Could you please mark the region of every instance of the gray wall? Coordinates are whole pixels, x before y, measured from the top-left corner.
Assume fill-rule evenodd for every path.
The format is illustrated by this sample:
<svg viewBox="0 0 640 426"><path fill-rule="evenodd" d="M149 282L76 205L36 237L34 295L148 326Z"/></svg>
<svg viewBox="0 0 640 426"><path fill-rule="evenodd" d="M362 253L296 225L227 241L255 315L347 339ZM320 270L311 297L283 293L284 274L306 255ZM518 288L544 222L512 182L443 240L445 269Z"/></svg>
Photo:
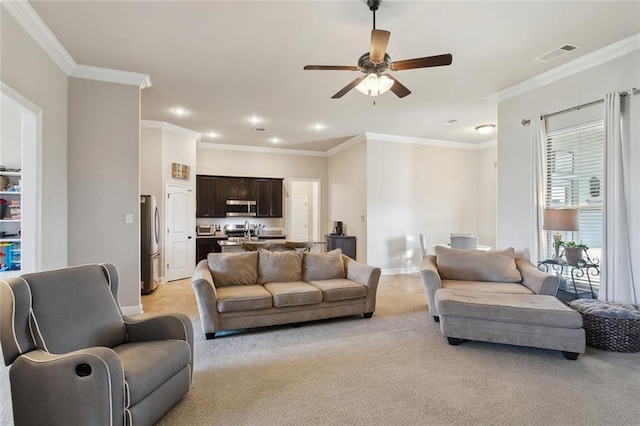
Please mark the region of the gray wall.
<svg viewBox="0 0 640 426"><path fill-rule="evenodd" d="M120 303L123 309L137 309L140 305L139 195L140 91L139 87L83 79L69 78L69 148L68 164L69 172L69 265L75 265L96 262L110 262L116 265L120 274ZM124 223L126 214L133 215L133 224Z"/></svg>
<svg viewBox="0 0 640 426"><path fill-rule="evenodd" d="M41 210L41 269L61 268L67 265L67 122L68 77L18 24L10 14L2 9L0 16L0 50L2 57L0 64L0 80L42 109L42 161L40 173L41 197L37 205Z"/></svg>
<svg viewBox="0 0 640 426"><path fill-rule="evenodd" d="M530 127L520 125L523 118L529 119L536 114L554 112L603 98L606 93L640 87L640 51L636 51L513 98L499 103L498 108L499 135L498 142L498 202L497 247L502 248L512 246L521 254L530 257L532 227L532 201Z"/></svg>

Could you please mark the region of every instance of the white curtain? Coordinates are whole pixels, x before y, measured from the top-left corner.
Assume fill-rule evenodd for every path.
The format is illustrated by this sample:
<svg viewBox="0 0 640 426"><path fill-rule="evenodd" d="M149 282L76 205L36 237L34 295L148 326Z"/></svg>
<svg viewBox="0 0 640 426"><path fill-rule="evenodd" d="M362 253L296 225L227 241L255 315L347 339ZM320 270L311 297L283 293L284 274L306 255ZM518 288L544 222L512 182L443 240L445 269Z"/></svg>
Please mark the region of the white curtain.
<svg viewBox="0 0 640 426"><path fill-rule="evenodd" d="M530 124L531 153L532 163L532 189L533 199L532 212L531 249L531 261L535 263L536 261L545 259L546 243L546 233L542 230L546 188L546 155L545 151L546 143L546 121L539 114L531 119Z"/></svg>
<svg viewBox="0 0 640 426"><path fill-rule="evenodd" d="M629 96L621 97L617 92L605 96L605 183L603 241L602 277L599 293L599 299L627 303L640 303L640 146L640 96Z"/></svg>

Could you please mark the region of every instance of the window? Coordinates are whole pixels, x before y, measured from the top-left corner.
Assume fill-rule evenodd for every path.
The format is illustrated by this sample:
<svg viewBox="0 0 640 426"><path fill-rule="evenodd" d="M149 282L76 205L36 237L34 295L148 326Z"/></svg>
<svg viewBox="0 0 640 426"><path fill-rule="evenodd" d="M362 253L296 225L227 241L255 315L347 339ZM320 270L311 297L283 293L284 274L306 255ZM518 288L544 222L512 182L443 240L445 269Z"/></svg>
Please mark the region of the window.
<svg viewBox="0 0 640 426"><path fill-rule="evenodd" d="M562 241L574 241L583 243L589 247L588 254L590 258L600 260L602 251L602 209L604 182L604 127L603 120L550 132L547 135L546 154L547 166L546 208L572 207L579 210L579 231L565 232ZM548 253L552 253L553 231L547 231ZM583 290L588 290L589 285L586 276L579 280ZM591 281L596 287L599 283L599 276L591 276Z"/></svg>

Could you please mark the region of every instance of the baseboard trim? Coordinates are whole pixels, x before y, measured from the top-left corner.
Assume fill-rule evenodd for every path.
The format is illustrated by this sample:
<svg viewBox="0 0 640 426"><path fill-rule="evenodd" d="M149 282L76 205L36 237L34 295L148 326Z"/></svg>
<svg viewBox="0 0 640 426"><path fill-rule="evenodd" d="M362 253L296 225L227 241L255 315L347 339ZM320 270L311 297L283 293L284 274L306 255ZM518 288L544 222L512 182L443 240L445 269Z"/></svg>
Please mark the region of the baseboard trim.
<svg viewBox="0 0 640 426"><path fill-rule="evenodd" d="M143 313L143 309L141 304L133 306L121 306L121 310L123 315L129 315L127 316L136 315Z"/></svg>

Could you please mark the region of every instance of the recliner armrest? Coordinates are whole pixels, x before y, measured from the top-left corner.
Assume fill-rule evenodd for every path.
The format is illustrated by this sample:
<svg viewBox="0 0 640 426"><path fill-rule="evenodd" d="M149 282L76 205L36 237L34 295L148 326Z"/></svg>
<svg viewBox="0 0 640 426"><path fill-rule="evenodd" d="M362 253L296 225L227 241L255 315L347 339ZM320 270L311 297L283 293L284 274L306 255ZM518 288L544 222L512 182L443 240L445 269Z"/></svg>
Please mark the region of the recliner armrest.
<svg viewBox="0 0 640 426"><path fill-rule="evenodd" d="M124 371L119 357L112 349L105 347L93 347L58 355L36 350L25 353L16 359L9 372L12 392L14 420L16 424L40 424L44 422L51 424L101 424L122 425L124 421L125 396Z"/></svg>
<svg viewBox="0 0 640 426"><path fill-rule="evenodd" d="M532 263L525 259L521 258L516 258L516 265L522 276L522 284L531 290L536 294L545 295L550 295L555 296L559 285L559 278L539 270Z"/></svg>

